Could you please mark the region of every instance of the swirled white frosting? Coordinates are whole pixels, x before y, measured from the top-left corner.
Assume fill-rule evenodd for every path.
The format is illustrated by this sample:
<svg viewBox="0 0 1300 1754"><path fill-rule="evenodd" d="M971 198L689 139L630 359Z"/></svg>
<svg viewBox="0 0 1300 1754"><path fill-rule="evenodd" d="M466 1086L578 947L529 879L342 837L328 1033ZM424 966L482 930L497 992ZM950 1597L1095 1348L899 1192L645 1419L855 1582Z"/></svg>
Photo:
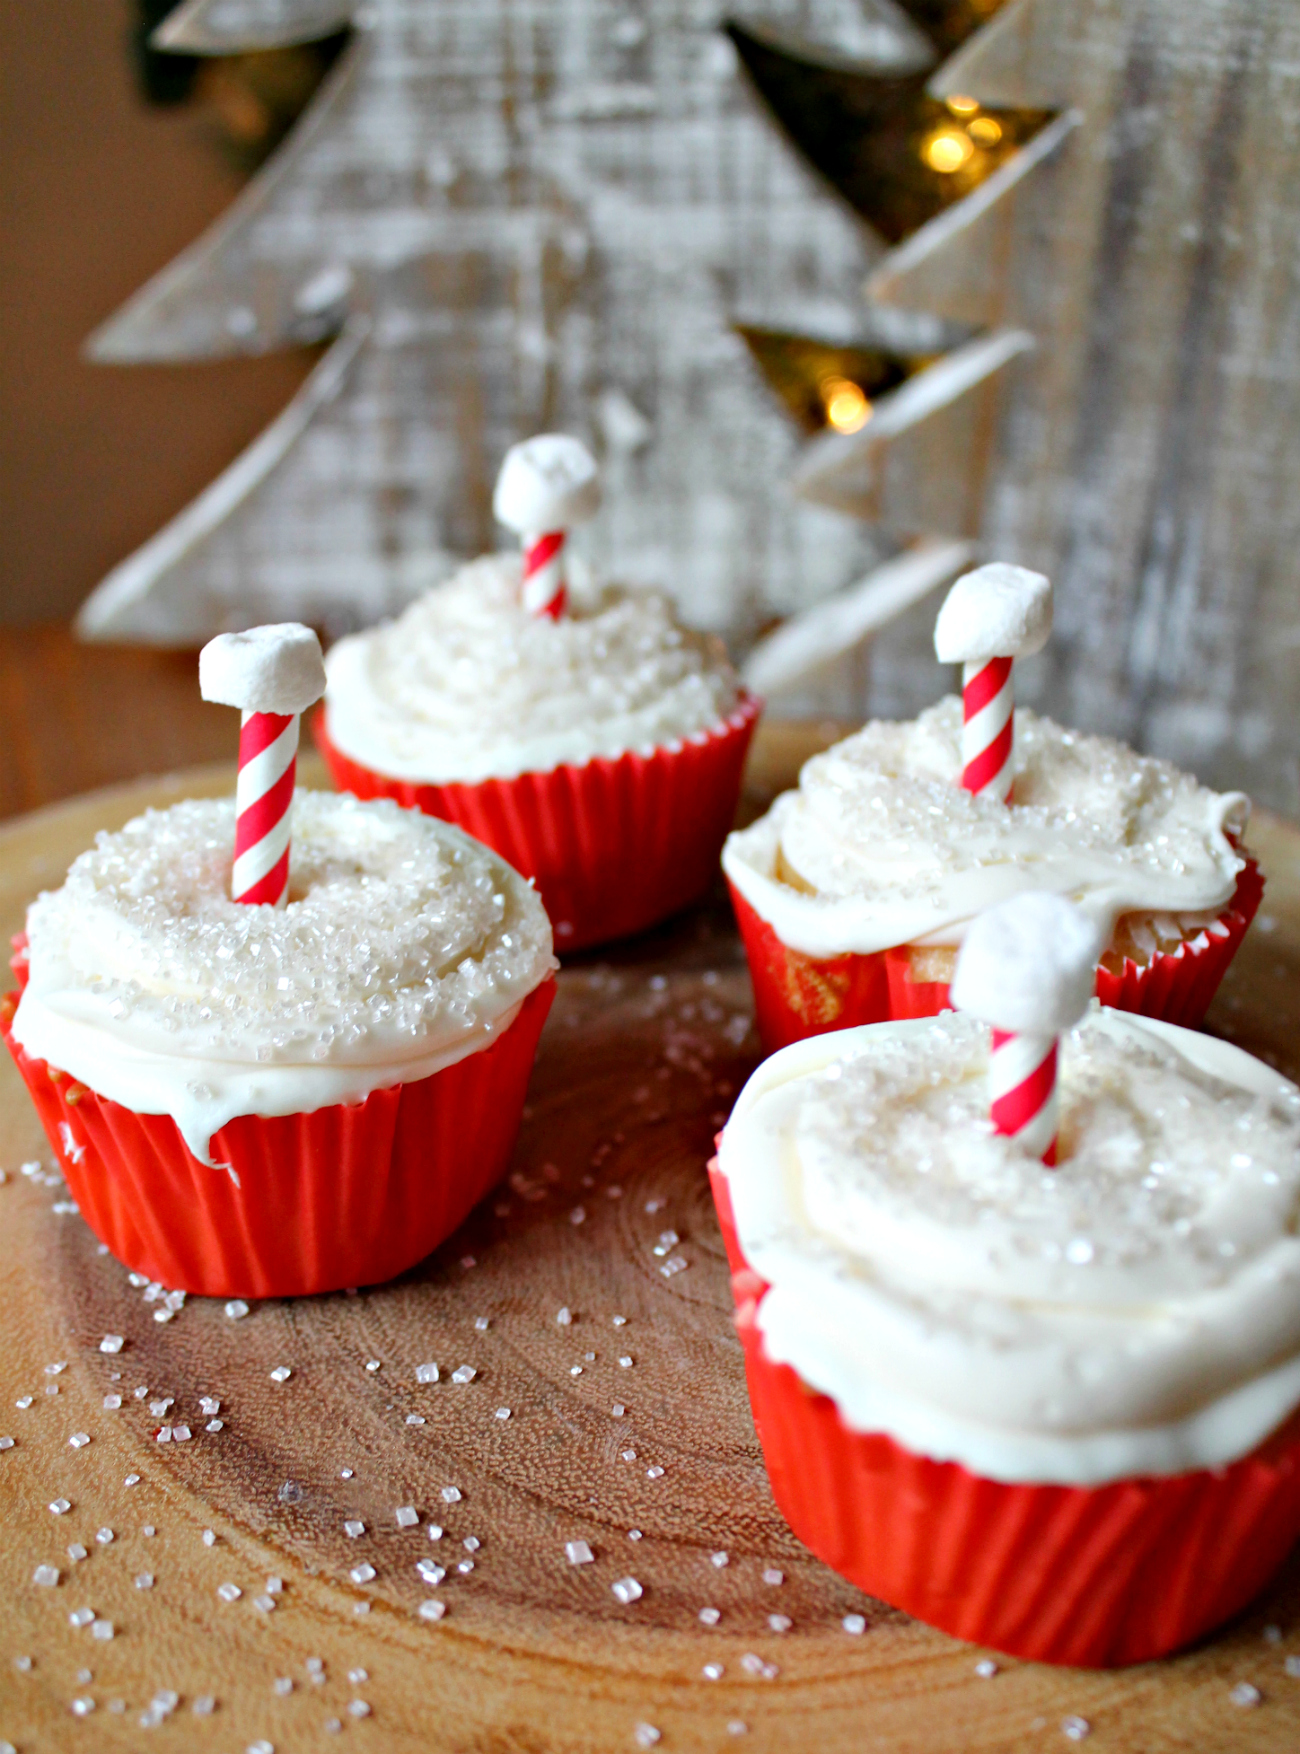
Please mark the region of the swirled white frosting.
<svg viewBox="0 0 1300 1754"><path fill-rule="evenodd" d="M1300 1090L1237 1048L1191 1031L1096 1008L1063 1043L1061 1161L1053 1171L986 1125L987 1028L962 1014L859 1028L798 1043L767 1060L744 1087L719 1148L744 1255L770 1287L757 1309L765 1351L833 1399L850 1429L886 1432L909 1449L998 1480L1093 1484L1120 1477L1220 1466L1250 1451L1300 1404Z"/></svg>
<svg viewBox="0 0 1300 1754"><path fill-rule="evenodd" d="M903 943L958 944L973 916L1013 894L1046 889L1076 900L1108 942L1119 916L1131 912L1179 915L1217 909L1229 900L1244 862L1229 836L1244 830L1250 807L1243 793L1215 794L1165 761L1138 755L1117 741L1069 731L1023 707L1015 712L1015 792L1011 807L960 788L962 701L949 696L911 722L876 722L804 764L798 790L781 795L765 817L727 841L722 862L733 885L789 946L814 956L875 951Z"/></svg>
<svg viewBox="0 0 1300 1754"><path fill-rule="evenodd" d="M294 801L289 904L283 909L237 904L228 897L234 832L234 799L188 802L140 816L77 858L60 890L42 894L28 912L30 976L13 1021L13 1035L28 1052L138 1113L170 1114L196 1157L210 1163L210 1136L236 1115L280 1116L361 1099L374 1090L421 1078L482 1048L513 1021L524 998L555 967L549 923L536 893L503 859L449 824L393 805L300 790Z"/></svg>
<svg viewBox="0 0 1300 1754"><path fill-rule="evenodd" d="M521 562L517 556L489 556L467 565L453 579L423 596L394 622L340 641L326 656L328 735L345 755L389 777L418 782L474 782L670 744L719 724L736 704L740 687L719 640L678 626L667 598L655 592L570 588L570 613L556 621L528 614L520 604Z"/></svg>

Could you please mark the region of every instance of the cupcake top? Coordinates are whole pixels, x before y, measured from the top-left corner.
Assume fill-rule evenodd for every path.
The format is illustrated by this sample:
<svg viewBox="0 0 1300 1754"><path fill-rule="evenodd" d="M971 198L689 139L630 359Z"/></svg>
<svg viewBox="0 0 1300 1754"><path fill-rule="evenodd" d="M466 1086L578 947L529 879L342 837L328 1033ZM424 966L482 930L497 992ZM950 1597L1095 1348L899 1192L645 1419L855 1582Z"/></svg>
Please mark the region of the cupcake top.
<svg viewBox="0 0 1300 1754"><path fill-rule="evenodd" d="M740 687L719 639L681 628L663 594L610 587L579 591L570 586L569 613L555 620L527 613L521 602L521 558L499 554L472 562L388 625L339 641L327 656L328 735L343 754L385 775L415 782L476 782L672 744L715 727L735 706Z"/></svg>
<svg viewBox="0 0 1300 1754"><path fill-rule="evenodd" d="M210 1163L210 1136L237 1114L283 1115L361 1099L372 1090L423 1077L471 1053L512 1022L524 998L554 967L550 925L535 891L499 856L447 823L387 804L303 790L295 793L289 899L284 908L236 904L229 895L235 800L191 801L138 817L76 859L61 889L43 894L28 911L29 976L12 1029L24 1049L136 1112L171 1114L195 1157Z"/></svg>
<svg viewBox="0 0 1300 1754"><path fill-rule="evenodd" d="M875 721L804 765L798 790L781 795L765 817L728 840L722 860L731 882L791 947L814 956L876 951L901 943L958 944L973 916L1010 894L1046 889L1075 899L1107 942L1120 915L1131 912L1187 914L1218 911L1230 898L1245 860L1233 843L1248 821L1249 803L1242 793L1215 794L1165 761L1138 755L1117 741L1067 730L1025 708L1015 710L1014 802L972 794L960 786L962 701L951 695L910 722Z"/></svg>
<svg viewBox="0 0 1300 1754"><path fill-rule="evenodd" d="M1005 1481L1094 1484L1113 1478L1221 1465L1251 1450L1300 1403L1300 1090L1237 1048L1197 1033L1096 1008L1061 1042L1059 1163L1054 1170L987 1122L989 1029L965 1014L859 1028L787 1047L759 1068L743 1092L720 1143L742 1252L769 1286L756 1315L768 1355L832 1398L851 1429L887 1432L909 1449Z"/></svg>

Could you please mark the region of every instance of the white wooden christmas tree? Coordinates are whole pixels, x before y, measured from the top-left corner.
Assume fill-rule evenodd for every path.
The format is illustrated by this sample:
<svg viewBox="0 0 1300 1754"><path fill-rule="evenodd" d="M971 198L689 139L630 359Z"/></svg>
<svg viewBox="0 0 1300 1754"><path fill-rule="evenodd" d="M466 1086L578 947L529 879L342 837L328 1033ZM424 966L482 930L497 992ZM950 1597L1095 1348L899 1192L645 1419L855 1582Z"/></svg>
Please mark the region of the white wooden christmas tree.
<svg viewBox="0 0 1300 1754"><path fill-rule="evenodd" d="M390 614L464 555L495 546L489 486L507 444L539 428L572 429L600 448L606 479L605 509L589 540L603 567L630 582L667 585L692 621L742 634L772 613L815 600L864 570L880 548L858 520L783 491L801 436L768 390L734 324L744 322L851 338L862 325L860 282L880 248L856 217L777 134L738 74L736 56L708 0L615 9L604 0L366 0L188 0L163 25L164 45L208 54L302 40L351 21L356 37L291 137L218 223L138 294L92 338L93 357L118 362L200 359L334 338L313 375L284 414L200 499L107 578L83 609L79 627L86 636L192 643L223 627L292 615L336 631ZM869 13L855 0L756 0L745 9L755 27L788 30L840 58L890 68L933 59L900 12Z"/></svg>

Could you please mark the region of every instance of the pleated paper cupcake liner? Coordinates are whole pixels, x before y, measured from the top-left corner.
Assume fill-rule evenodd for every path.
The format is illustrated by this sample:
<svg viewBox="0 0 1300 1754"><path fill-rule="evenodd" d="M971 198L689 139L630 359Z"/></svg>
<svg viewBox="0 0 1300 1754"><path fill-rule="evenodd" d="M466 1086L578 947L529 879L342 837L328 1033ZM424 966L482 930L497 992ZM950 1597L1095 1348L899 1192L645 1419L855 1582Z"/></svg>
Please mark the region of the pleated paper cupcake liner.
<svg viewBox="0 0 1300 1754"><path fill-rule="evenodd" d="M881 952L816 959L789 948L733 887L732 897L753 980L759 1033L767 1052L809 1036L868 1023L932 1016L950 1008L947 982L913 982L909 972L909 946L895 946ZM1239 875L1235 892L1217 921L1171 953L1159 953L1144 967L1127 959L1120 975L1099 967L1095 991L1104 1005L1188 1027L1198 1028L1258 907L1265 884L1255 861L1250 859Z"/></svg>
<svg viewBox="0 0 1300 1754"><path fill-rule="evenodd" d="M714 879L723 842L733 823L746 754L762 702L747 694L720 725L644 755L634 752L476 784L420 784L389 778L349 758L331 742L325 711L314 718L314 734L337 786L364 799L385 798L452 822L494 849L523 875L534 879L553 925L557 951L570 951L640 932L703 897Z"/></svg>
<svg viewBox="0 0 1300 1754"><path fill-rule="evenodd" d="M767 921L750 905L735 886L729 883L732 902L750 970L756 1005L756 1024L766 1054L799 1040L859 1024L889 1021L890 1014L885 952L866 955L847 953L839 957L816 959L786 945Z"/></svg>
<svg viewBox="0 0 1300 1754"><path fill-rule="evenodd" d="M262 1298L306 1294L381 1282L407 1269L443 1242L505 1173L515 1142L538 1038L555 993L550 978L528 995L513 1023L490 1044L424 1079L372 1092L362 1101L284 1117L238 1116L214 1135L210 1155L234 1171L210 1168L193 1158L170 1116L136 1114L27 1055L11 1035L12 1001L0 1011L0 1025L76 1203L93 1231L125 1265L172 1288L208 1295Z"/></svg>
<svg viewBox="0 0 1300 1754"><path fill-rule="evenodd" d="M1027 1660L1109 1668L1153 1659L1192 1643L1242 1609L1280 1568L1300 1533L1300 1413L1247 1456L1222 1468L1122 1480L1096 1487L1001 1483L911 1452L886 1434L849 1431L830 1398L811 1389L792 1368L767 1358L756 1316L767 1285L748 1267L737 1239L726 1182L714 1163L710 1173L729 1260L753 1414L775 1499L795 1534L825 1563L867 1592L953 1635Z"/></svg>

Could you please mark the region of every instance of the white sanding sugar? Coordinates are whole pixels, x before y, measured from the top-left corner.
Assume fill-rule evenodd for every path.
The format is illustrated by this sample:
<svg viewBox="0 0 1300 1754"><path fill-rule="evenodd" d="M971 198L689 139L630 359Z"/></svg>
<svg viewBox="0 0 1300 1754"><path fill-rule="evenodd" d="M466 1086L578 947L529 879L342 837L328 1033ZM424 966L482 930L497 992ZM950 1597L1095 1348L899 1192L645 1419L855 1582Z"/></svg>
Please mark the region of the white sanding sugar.
<svg viewBox="0 0 1300 1754"><path fill-rule="evenodd" d="M29 912L31 991L47 995L73 988L130 1039L240 1060L364 1062L386 1049L410 1053L492 1018L529 991L550 965L550 930L538 896L487 849L435 819L391 805L302 791L295 800L290 901L285 909L242 907L227 894L234 825L234 799L190 801L136 818L74 861L63 888L40 897Z"/></svg>
<svg viewBox="0 0 1300 1754"><path fill-rule="evenodd" d="M722 721L737 702L738 680L718 639L678 626L668 597L656 592L610 589L588 596L571 580L569 613L557 620L531 615L521 605L521 561L515 555L487 557L472 563L387 625L336 643L327 658L330 733L344 752L397 777L477 780L683 739Z"/></svg>

